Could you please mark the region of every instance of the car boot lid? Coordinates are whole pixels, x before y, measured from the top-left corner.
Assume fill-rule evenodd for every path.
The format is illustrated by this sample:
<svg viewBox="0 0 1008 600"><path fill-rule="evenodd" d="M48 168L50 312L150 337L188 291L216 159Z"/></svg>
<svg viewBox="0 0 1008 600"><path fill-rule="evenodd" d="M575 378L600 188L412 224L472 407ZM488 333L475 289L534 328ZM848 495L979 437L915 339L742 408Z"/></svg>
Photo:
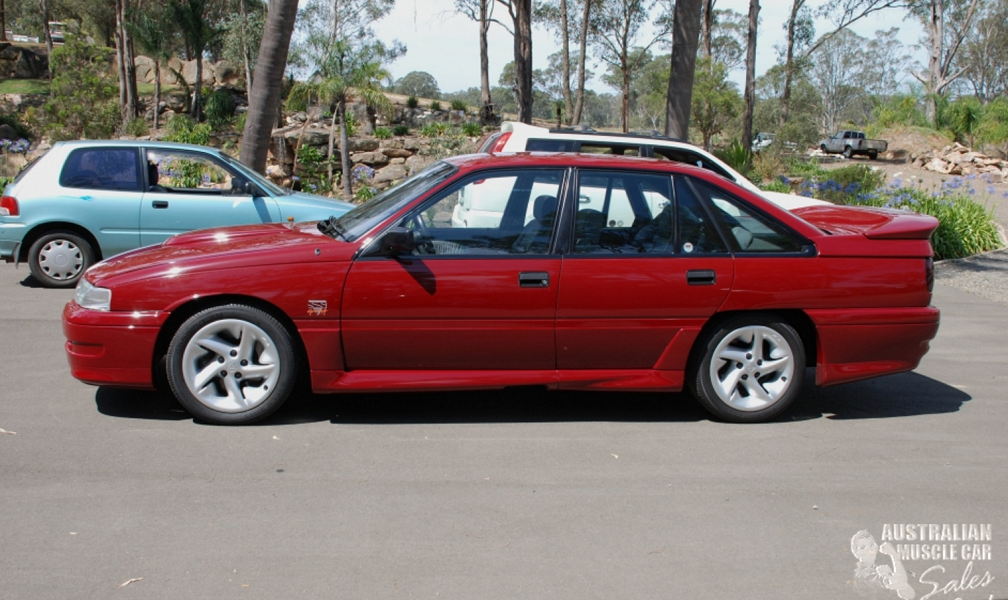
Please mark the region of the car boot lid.
<svg viewBox="0 0 1008 600"><path fill-rule="evenodd" d="M792 212L801 218L832 235L860 235L873 240L928 240L940 223L934 217L909 211L869 207L832 206L811 206L794 209Z"/></svg>

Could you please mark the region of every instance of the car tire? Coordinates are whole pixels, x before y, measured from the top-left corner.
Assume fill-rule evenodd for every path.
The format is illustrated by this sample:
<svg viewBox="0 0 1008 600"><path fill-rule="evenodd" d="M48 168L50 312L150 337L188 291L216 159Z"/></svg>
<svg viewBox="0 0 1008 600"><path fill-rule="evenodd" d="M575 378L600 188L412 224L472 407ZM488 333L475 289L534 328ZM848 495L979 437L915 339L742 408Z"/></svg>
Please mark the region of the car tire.
<svg viewBox="0 0 1008 600"><path fill-rule="evenodd" d="M873 151L869 153L869 159L872 160L877 160L878 156L878 152L874 151Z"/></svg>
<svg viewBox="0 0 1008 600"><path fill-rule="evenodd" d="M299 367L291 336L283 325L270 315L260 309L238 304L231 304L203 310L186 320L174 335L167 352L167 378L172 391L183 407L199 420L222 425L246 424L265 418L280 408L296 386Z"/></svg>
<svg viewBox="0 0 1008 600"><path fill-rule="evenodd" d="M846 146L843 152L843 156L848 159L851 159L853 156L853 152L851 147L850 146Z"/></svg>
<svg viewBox="0 0 1008 600"><path fill-rule="evenodd" d="M89 242L75 233L60 230L46 233L33 242L29 249L28 261L30 271L35 280L44 287L53 288L63 288L74 287L86 271L94 262L94 250Z"/></svg>
<svg viewBox="0 0 1008 600"><path fill-rule="evenodd" d="M827 148L825 144L821 144L820 148L823 153L828 153L827 150Z"/></svg>
<svg viewBox="0 0 1008 600"><path fill-rule="evenodd" d="M694 357L687 372L690 391L702 406L718 418L726 421L743 423L767 421L785 411L801 392L805 369L805 351L799 336L791 326L779 319L768 315L743 315L725 321L702 337L695 348Z"/></svg>

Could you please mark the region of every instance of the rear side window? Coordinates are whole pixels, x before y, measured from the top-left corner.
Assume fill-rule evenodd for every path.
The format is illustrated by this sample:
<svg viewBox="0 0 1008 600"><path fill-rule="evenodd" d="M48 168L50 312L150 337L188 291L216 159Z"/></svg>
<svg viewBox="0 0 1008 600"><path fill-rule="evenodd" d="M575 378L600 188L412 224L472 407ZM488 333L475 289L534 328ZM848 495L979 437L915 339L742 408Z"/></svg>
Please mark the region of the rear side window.
<svg viewBox="0 0 1008 600"><path fill-rule="evenodd" d="M640 146L633 146L617 144L599 143L592 143L582 142L577 149L578 152L585 154L605 154L625 156L640 156Z"/></svg>
<svg viewBox="0 0 1008 600"><path fill-rule="evenodd" d="M745 253L796 253L804 250L804 244L780 224L756 212L739 200L724 193L720 190L694 179L694 185L712 211L736 252Z"/></svg>
<svg viewBox="0 0 1008 600"><path fill-rule="evenodd" d="M696 153L681 149L673 148L653 147L653 154L655 158L669 160L675 162L693 165L712 171L732 181L736 180L728 172L721 168L715 163Z"/></svg>
<svg viewBox="0 0 1008 600"><path fill-rule="evenodd" d="M571 152L574 150L575 140L551 139L529 139L526 144L526 150L532 152Z"/></svg>
<svg viewBox="0 0 1008 600"><path fill-rule="evenodd" d="M99 147L78 149L71 152L66 161L60 177L60 185L64 187L122 191L138 191L142 188L137 150L132 148Z"/></svg>

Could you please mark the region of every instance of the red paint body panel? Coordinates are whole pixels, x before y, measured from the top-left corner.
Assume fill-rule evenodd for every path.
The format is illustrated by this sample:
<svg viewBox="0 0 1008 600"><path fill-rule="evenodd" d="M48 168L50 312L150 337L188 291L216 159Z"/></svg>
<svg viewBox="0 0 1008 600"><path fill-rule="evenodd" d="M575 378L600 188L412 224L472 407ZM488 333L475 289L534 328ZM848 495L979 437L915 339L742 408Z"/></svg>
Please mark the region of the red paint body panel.
<svg viewBox="0 0 1008 600"><path fill-rule="evenodd" d="M686 362L709 318L724 311L804 311L815 326L818 383L825 385L911 369L917 365L937 331L939 318L926 287L926 259L931 256L929 218L897 212L826 207L789 212L707 171L667 161L621 157L522 154L513 156L481 155L448 159L458 169L442 186L486 168L563 167L641 170L693 177L722 188L757 207L815 246L812 256L669 257L552 255L541 257L356 258L363 245L398 217L390 218L353 244L322 236L312 223L215 229L180 235L163 245L130 252L100 263L86 274L89 282L113 290L111 312L87 311L70 302L62 315L72 375L91 384L151 388L156 338L169 316L222 302L252 302L289 321L307 353L313 388L317 392L478 389L523 385L585 390L614 389L664 391L682 390ZM518 273L547 272L550 285L536 289L519 286ZM715 270L716 284L694 287L685 282L688 270ZM325 313L308 313L308 301L325 301Z"/></svg>

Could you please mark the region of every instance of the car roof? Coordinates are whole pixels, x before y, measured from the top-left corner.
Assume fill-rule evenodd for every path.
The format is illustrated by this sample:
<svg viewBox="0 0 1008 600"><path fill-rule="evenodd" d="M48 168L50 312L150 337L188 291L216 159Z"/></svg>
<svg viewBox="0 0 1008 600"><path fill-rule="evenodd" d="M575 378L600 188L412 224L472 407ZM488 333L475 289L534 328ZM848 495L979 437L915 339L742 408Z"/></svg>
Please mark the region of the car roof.
<svg viewBox="0 0 1008 600"><path fill-rule="evenodd" d="M179 150L184 150L206 152L210 152L219 154L220 150L212 147L190 144L152 140L73 140L57 142L54 146L62 146L71 148L84 147L94 147L98 146L107 147L111 146L140 147Z"/></svg>
<svg viewBox="0 0 1008 600"><path fill-rule="evenodd" d="M517 122L508 121L501 125L501 132L508 132L519 133L528 137L545 136L554 138L587 141L597 141L608 138L614 141L632 141L659 146L663 145L679 147L686 146L695 147L687 141L677 138L666 136L656 130L648 131L636 131L627 133L617 132L599 131L587 126L573 126L554 128L548 128Z"/></svg>

